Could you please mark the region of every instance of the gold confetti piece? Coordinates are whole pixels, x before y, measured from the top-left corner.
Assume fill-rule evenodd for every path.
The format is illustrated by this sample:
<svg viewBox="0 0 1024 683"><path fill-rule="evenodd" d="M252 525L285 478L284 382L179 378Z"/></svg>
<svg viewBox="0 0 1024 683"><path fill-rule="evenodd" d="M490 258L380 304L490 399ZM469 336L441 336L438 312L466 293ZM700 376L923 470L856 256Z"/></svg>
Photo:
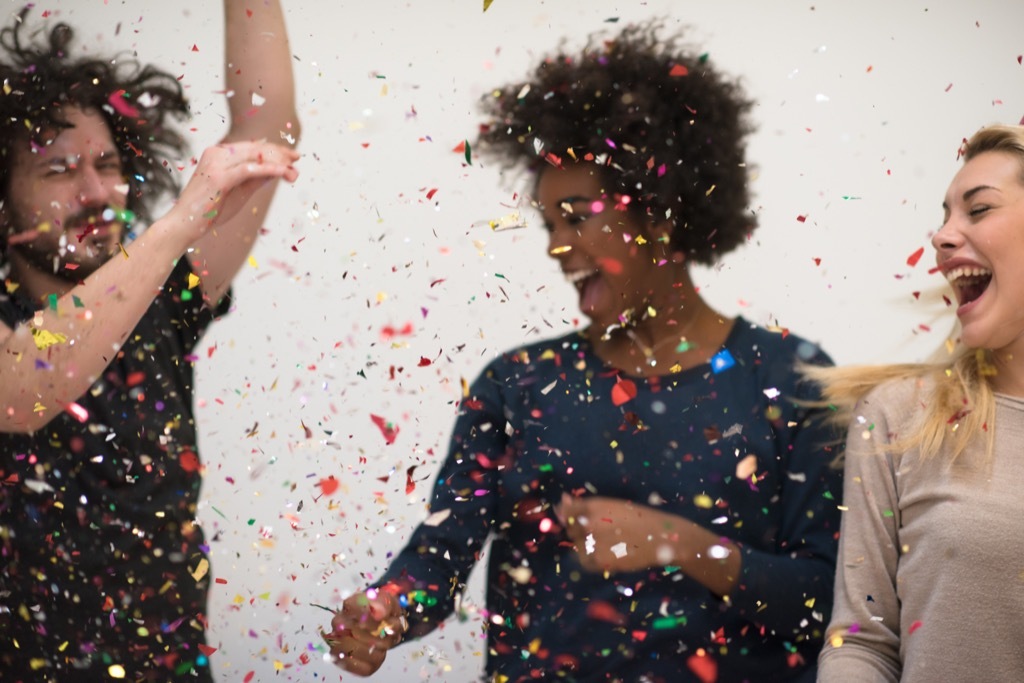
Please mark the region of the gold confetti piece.
<svg viewBox="0 0 1024 683"><path fill-rule="evenodd" d="M258 265L254 257L250 255L248 258L248 264L253 268L258 268Z"/></svg>
<svg viewBox="0 0 1024 683"><path fill-rule="evenodd" d="M549 250L549 255L558 255L570 252L573 247L566 245L564 246L555 247Z"/></svg>
<svg viewBox="0 0 1024 683"><path fill-rule="evenodd" d="M493 2L493 0L483 0L483 11L486 12L489 8ZM7 87L5 81L5 88Z"/></svg>
<svg viewBox="0 0 1024 683"><path fill-rule="evenodd" d="M36 402L33 411L37 413L45 412L46 408L46 407L41 404L40 402Z"/></svg>
<svg viewBox="0 0 1024 683"><path fill-rule="evenodd" d="M206 558L202 558L195 569L191 572L193 579L197 582L206 576L209 570L209 563Z"/></svg>
<svg viewBox="0 0 1024 683"><path fill-rule="evenodd" d="M709 509L713 507L713 501L709 495L703 494L698 494L694 499L694 505L700 508L705 509Z"/></svg>
<svg viewBox="0 0 1024 683"><path fill-rule="evenodd" d="M63 343L67 341L66 335L51 332L41 329L32 329L32 334L34 342L39 350L43 350L57 344Z"/></svg>
<svg viewBox="0 0 1024 683"><path fill-rule="evenodd" d="M125 678L126 674L124 667L118 664L112 664L108 669L108 674L113 678L117 679L121 679Z"/></svg>
<svg viewBox="0 0 1024 683"><path fill-rule="evenodd" d="M706 192L706 196L710 196L711 193L716 189L716 185L714 183Z"/></svg>
<svg viewBox="0 0 1024 683"><path fill-rule="evenodd" d="M188 289L194 289L200 282L200 278L193 273L189 273L188 278Z"/></svg>

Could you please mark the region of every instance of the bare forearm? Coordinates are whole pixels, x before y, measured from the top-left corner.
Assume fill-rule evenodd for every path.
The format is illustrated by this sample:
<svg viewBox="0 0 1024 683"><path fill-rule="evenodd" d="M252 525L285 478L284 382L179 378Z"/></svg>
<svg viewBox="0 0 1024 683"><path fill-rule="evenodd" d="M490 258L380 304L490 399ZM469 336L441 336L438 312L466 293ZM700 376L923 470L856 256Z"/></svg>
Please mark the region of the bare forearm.
<svg viewBox="0 0 1024 683"><path fill-rule="evenodd" d="M741 555L738 547L729 540L721 537L689 520L678 518L678 522L674 524L674 530L670 535L674 556L671 562L680 568L683 573L701 583L716 595L724 597L730 594L738 582L742 563Z"/></svg>
<svg viewBox="0 0 1024 683"><path fill-rule="evenodd" d="M42 427L85 391L103 371L150 305L187 245L181 234L158 222L85 281L48 305L30 321L9 332L0 347L0 432L32 432Z"/></svg>
<svg viewBox="0 0 1024 683"><path fill-rule="evenodd" d="M276 0L248 5L243 0L225 0L225 74L227 90L233 94L228 100L231 126L223 141L230 143L251 140L263 140L293 147L298 141L300 129L295 107L294 83L290 50L280 3ZM232 220L224 223L195 244L195 268L202 276L202 291L213 302L223 296L254 245L276 190L277 183L272 181L264 184L252 197L246 207Z"/></svg>
<svg viewBox="0 0 1024 683"><path fill-rule="evenodd" d="M234 94L228 99L231 127L225 140L261 139L295 145L300 133L295 103L295 89L290 48L282 9L278 0L250 3L240 0L225 0L226 41L225 46L225 74L227 90Z"/></svg>

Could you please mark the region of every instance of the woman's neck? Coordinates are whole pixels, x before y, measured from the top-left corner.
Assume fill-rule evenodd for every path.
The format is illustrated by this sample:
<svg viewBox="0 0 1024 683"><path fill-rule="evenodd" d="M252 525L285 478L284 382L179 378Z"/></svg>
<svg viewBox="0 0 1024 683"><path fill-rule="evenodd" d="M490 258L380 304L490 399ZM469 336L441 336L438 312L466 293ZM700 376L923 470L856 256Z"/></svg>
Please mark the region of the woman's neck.
<svg viewBox="0 0 1024 683"><path fill-rule="evenodd" d="M588 330L588 335L597 355L608 364L629 374L639 376L650 376L671 374L706 363L719 349L732 328L732 320L723 317L715 311L699 296L687 273L680 277L676 277L672 285L664 290L660 298L651 298L641 310L623 313L621 324L604 330L593 324Z"/></svg>

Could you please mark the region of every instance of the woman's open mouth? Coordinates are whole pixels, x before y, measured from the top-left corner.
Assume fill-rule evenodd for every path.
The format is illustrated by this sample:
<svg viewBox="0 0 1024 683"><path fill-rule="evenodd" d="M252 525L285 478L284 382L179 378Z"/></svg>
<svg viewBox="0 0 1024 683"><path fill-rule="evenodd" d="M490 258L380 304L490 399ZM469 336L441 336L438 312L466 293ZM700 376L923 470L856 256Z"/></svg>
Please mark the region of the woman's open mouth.
<svg viewBox="0 0 1024 683"><path fill-rule="evenodd" d="M957 267L945 273L947 280L955 290L959 302L962 307L975 301L983 295L992 279L992 271L988 269L979 267Z"/></svg>

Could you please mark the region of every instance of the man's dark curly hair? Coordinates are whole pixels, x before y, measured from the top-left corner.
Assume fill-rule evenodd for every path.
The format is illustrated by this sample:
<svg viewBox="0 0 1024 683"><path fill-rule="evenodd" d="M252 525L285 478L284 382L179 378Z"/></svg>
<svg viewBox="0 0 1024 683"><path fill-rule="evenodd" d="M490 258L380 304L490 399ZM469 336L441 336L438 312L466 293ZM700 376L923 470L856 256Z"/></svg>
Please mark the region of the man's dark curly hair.
<svg viewBox="0 0 1024 683"><path fill-rule="evenodd" d="M27 7L18 14L14 24L0 31L0 46L6 53L0 62L0 76L3 92L0 96L0 189L3 199L7 197L16 146L32 142L42 145L47 135L70 126L62 109L69 106L97 111L103 117L112 134L129 185L128 206L142 221L148 221L153 204L162 194L178 191L179 185L168 160L183 157L187 149L186 141L169 126L169 118L185 119L190 111L180 83L169 73L120 55L107 59L72 58L68 52L75 33L65 22L55 25L41 43L36 40L42 30L35 31L26 43L22 36L28 11Z"/></svg>
<svg viewBox="0 0 1024 683"><path fill-rule="evenodd" d="M598 43L594 36L579 55L566 54L564 46L538 64L529 81L509 84L483 98L482 109L491 120L482 128L478 141L482 156L495 158L505 170L517 168L537 172L547 164L572 164L574 159L600 162L609 191L632 198L630 207L660 221L668 217L675 222L670 244L693 261L711 263L743 242L757 224L749 208L744 137L753 129L745 118L752 105L738 84L714 70L705 55L691 54L680 48L680 35L660 38L661 22L627 26L616 38Z"/></svg>

